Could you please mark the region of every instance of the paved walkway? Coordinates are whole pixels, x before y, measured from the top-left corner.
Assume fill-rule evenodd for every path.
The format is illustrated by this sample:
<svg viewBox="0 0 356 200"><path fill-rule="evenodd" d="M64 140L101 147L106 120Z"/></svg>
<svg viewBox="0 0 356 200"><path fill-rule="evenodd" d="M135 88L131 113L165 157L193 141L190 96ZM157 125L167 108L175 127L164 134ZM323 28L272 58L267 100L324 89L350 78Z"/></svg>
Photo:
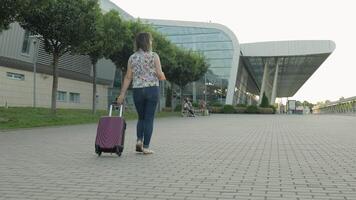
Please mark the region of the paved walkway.
<svg viewBox="0 0 356 200"><path fill-rule="evenodd" d="M244 115L216 115L208 117L186 118L169 118L157 120L151 146L157 154L144 156L133 152L135 141L134 133L135 121L128 122L126 146L122 158L109 154L98 158L94 153L94 144L96 125L87 125L34 129L0 133L0 199L122 199L126 200L135 199L149 200L154 199L289 199L356 199L356 117L348 116L300 116Z"/></svg>

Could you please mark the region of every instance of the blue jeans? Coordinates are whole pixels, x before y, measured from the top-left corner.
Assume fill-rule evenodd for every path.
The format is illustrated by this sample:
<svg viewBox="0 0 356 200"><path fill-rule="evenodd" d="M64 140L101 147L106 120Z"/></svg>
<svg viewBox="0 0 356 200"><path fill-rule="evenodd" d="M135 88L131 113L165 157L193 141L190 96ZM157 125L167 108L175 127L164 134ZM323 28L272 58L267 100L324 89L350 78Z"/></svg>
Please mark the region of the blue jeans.
<svg viewBox="0 0 356 200"><path fill-rule="evenodd" d="M136 109L138 114L137 133L137 140L139 140L143 141L143 146L144 148L148 148L149 146L153 130L153 124L156 107L159 100L159 88L158 86L154 86L152 87L138 88L134 88L133 91L133 96Z"/></svg>

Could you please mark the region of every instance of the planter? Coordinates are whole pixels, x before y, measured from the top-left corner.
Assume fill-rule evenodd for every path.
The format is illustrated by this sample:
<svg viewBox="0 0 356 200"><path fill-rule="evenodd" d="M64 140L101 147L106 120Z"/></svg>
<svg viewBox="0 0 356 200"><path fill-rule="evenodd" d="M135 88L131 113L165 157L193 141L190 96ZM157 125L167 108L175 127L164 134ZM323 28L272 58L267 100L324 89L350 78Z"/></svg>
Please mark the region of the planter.
<svg viewBox="0 0 356 200"><path fill-rule="evenodd" d="M275 113L273 109L274 108L263 108L259 107L258 110L260 114L274 114Z"/></svg>
<svg viewBox="0 0 356 200"><path fill-rule="evenodd" d="M210 107L210 108L209 112L212 113L222 113L222 107L217 107L214 106Z"/></svg>
<svg viewBox="0 0 356 200"><path fill-rule="evenodd" d="M239 114L244 113L245 113L247 108L245 107L235 107L235 113Z"/></svg>

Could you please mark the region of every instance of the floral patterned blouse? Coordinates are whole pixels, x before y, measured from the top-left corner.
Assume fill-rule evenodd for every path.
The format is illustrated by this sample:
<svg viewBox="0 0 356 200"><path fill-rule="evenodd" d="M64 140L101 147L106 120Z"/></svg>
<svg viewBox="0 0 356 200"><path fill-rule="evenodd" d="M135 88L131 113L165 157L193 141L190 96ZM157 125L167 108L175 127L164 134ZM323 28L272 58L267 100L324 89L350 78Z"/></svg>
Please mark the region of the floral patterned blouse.
<svg viewBox="0 0 356 200"><path fill-rule="evenodd" d="M133 88L139 88L155 86L159 86L159 81L156 73L156 69L155 65L154 60L156 53L151 51L147 52L145 52L140 49L130 56L129 61L131 64L133 75Z"/></svg>

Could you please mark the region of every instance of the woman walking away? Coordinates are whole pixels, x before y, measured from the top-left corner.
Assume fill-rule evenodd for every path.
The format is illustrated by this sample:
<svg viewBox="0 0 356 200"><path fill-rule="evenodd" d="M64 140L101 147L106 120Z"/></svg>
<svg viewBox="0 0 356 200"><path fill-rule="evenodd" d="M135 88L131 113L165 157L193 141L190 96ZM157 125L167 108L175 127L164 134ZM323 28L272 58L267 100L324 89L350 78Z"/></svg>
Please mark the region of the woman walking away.
<svg viewBox="0 0 356 200"><path fill-rule="evenodd" d="M154 153L149 147L153 129L153 124L156 107L159 100L159 80L165 80L165 77L161 67L160 60L158 54L152 51L152 37L150 33L143 32L138 34L136 37L136 46L135 53L131 55L128 61L127 71L120 94L117 100L118 104L122 104L125 98L126 92L132 80L133 82L133 98L137 113L139 118L137 124L137 138L136 151L146 154L150 154Z"/></svg>

